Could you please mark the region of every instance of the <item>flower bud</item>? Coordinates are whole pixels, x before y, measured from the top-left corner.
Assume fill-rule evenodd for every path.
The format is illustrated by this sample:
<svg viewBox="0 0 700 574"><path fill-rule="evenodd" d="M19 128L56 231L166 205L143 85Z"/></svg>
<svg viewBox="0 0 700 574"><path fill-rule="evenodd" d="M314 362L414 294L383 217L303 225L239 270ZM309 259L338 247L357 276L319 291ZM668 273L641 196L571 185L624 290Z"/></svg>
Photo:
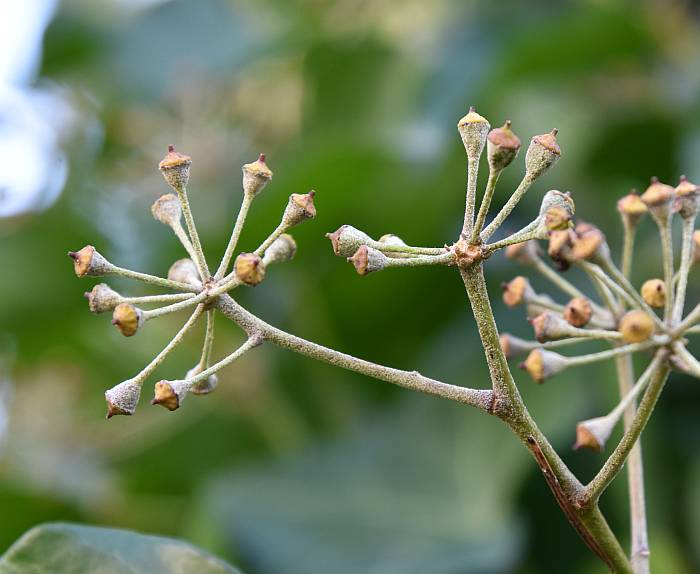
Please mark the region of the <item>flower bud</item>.
<svg viewBox="0 0 700 574"><path fill-rule="evenodd" d="M127 380L106 391L105 396L108 408L107 413L107 419L117 415L133 415L139 400L141 390L141 386L132 380Z"/></svg>
<svg viewBox="0 0 700 574"><path fill-rule="evenodd" d="M181 217L181 205L177 196L169 193L161 196L152 205L151 210L153 217L160 222L171 227L179 225Z"/></svg>
<svg viewBox="0 0 700 574"><path fill-rule="evenodd" d="M189 179L191 165L192 161L190 156L176 152L174 146L168 145L168 153L159 163L158 167L167 183L175 190L181 190L185 188Z"/></svg>
<svg viewBox="0 0 700 574"><path fill-rule="evenodd" d="M644 203L652 214L658 220L665 220L672 215L673 205L675 197L675 191L673 187L662 183L656 177L652 177L650 185L640 198Z"/></svg>
<svg viewBox="0 0 700 574"><path fill-rule="evenodd" d="M647 304L654 308L662 308L665 306L667 294L665 282L660 279L649 279L642 285L641 292L642 297Z"/></svg>
<svg viewBox="0 0 700 574"><path fill-rule="evenodd" d="M636 343L644 341L650 338L654 331L654 321L646 312L639 310L632 310L625 314L620 321L618 329L622 336L623 341L627 343Z"/></svg>
<svg viewBox="0 0 700 574"><path fill-rule="evenodd" d="M613 426L608 417L599 417L583 421L577 424L576 433L576 441L573 448L577 450L581 448L588 448L598 452L602 450L613 429Z"/></svg>
<svg viewBox="0 0 700 574"><path fill-rule="evenodd" d="M567 359L560 354L542 349L534 349L529 354L525 361L519 366L528 372L535 382L542 383L548 378L564 370L567 366Z"/></svg>
<svg viewBox="0 0 700 574"><path fill-rule="evenodd" d="M568 269L571 260L572 240L575 236L571 230L559 230L553 231L549 234L548 254L551 259L556 263L558 268L563 271Z"/></svg>
<svg viewBox="0 0 700 574"><path fill-rule="evenodd" d="M154 397L151 402L152 405L160 405L171 411L177 410L189 391L189 385L186 381L180 380L171 381L163 380L156 383L154 389Z"/></svg>
<svg viewBox="0 0 700 574"><path fill-rule="evenodd" d="M563 338L571 335L571 325L560 316L550 311L546 311L530 320L535 334L535 338L540 342L550 341Z"/></svg>
<svg viewBox="0 0 700 574"><path fill-rule="evenodd" d="M489 122L483 117L476 112L474 107L470 107L469 113L459 120L458 125L458 130L462 139L467 155L470 160L478 159L482 152L487 139L490 127Z"/></svg>
<svg viewBox="0 0 700 574"><path fill-rule="evenodd" d="M502 333L499 338L500 347L506 358L509 359L524 353L532 349L532 343L531 343L508 333Z"/></svg>
<svg viewBox="0 0 700 574"><path fill-rule="evenodd" d="M408 245L398 236L393 234L385 234L379 238L378 242L390 246L404 247Z"/></svg>
<svg viewBox="0 0 700 574"><path fill-rule="evenodd" d="M296 253L297 247L296 243L292 236L288 234L282 234L268 247L263 256L262 261L265 266L266 266L272 263L280 263L288 261L292 259Z"/></svg>
<svg viewBox="0 0 700 574"><path fill-rule="evenodd" d="M273 174L267 165L265 159L265 154L260 154L258 158L255 162L249 163L242 166L243 178L243 189L245 194L250 194L254 196L262 190L272 178Z"/></svg>
<svg viewBox="0 0 700 574"><path fill-rule="evenodd" d="M591 303L587 298L581 297L575 297L568 302L563 312L564 319L571 325L578 328L581 328L588 324L593 314L593 309Z"/></svg>
<svg viewBox="0 0 700 574"><path fill-rule="evenodd" d="M76 252L68 251L68 256L72 258L74 262L74 267L75 273L78 277L91 276L103 276L110 273L115 267L110 263L91 245L88 245Z"/></svg>
<svg viewBox="0 0 700 574"><path fill-rule="evenodd" d="M169 280L187 284L195 287L199 289L202 285L198 270L196 265L190 258L184 258L173 263L169 269L167 277Z"/></svg>
<svg viewBox="0 0 700 574"><path fill-rule="evenodd" d="M505 250L505 256L509 259L514 260L524 265L533 265L537 263L539 259L539 255L541 251L539 246L536 241L532 240L507 246Z"/></svg>
<svg viewBox="0 0 700 574"><path fill-rule="evenodd" d="M112 310L122 301L122 296L107 285L108 284L100 283L102 284L95 285L91 291L85 293L85 296L88 300L90 311L97 314Z"/></svg>
<svg viewBox="0 0 700 574"><path fill-rule="evenodd" d="M325 236L331 240L333 250L336 256L348 257L352 256L360 246L373 243L373 239L363 232L349 225L343 225L333 233L327 233Z"/></svg>
<svg viewBox="0 0 700 574"><path fill-rule="evenodd" d="M561 155L561 150L557 142L556 136L559 131L554 128L550 133L539 135L533 137L526 153L526 172L532 179L540 176L548 170L557 162Z"/></svg>
<svg viewBox="0 0 700 574"><path fill-rule="evenodd" d="M634 191L619 199L617 203L617 209L626 224L632 227L636 226L639 221L648 211L648 209L646 205Z"/></svg>
<svg viewBox="0 0 700 574"><path fill-rule="evenodd" d="M206 379L193 384L190 389L190 392L195 395L203 395L211 393L218 385L218 376L215 374L211 374ZM198 363L196 366L186 372L186 379L190 379L201 373L203 369Z"/></svg>
<svg viewBox="0 0 700 574"><path fill-rule="evenodd" d="M535 293L528 280L528 279L522 276L517 276L510 281L501 285L503 292L502 297L505 304L509 307L515 307L527 301L536 295Z"/></svg>
<svg viewBox="0 0 700 574"><path fill-rule="evenodd" d="M517 135L511 129L512 123L508 119L502 127L493 129L488 133L487 142L487 154L489 163L491 170L495 172L500 171L507 167L516 157L521 146L521 142Z"/></svg>
<svg viewBox="0 0 700 574"><path fill-rule="evenodd" d="M246 285L255 286L262 282L265 277L265 265L260 257L252 253L241 253L236 259L234 265L234 271L237 278Z"/></svg>
<svg viewBox="0 0 700 574"><path fill-rule="evenodd" d="M575 234L572 240L572 248L570 252L570 258L574 260L594 261L603 258L608 258L610 252L604 235L600 229L588 223L578 223L574 229Z"/></svg>
<svg viewBox="0 0 700 574"><path fill-rule="evenodd" d="M113 312L112 324L115 325L122 335L129 337L135 335L138 329L144 322L142 310L137 308L129 303L120 303L115 308Z"/></svg>
<svg viewBox="0 0 700 574"><path fill-rule="evenodd" d="M359 275L363 275L384 269L387 265L388 259L382 252L376 249L362 245L358 249L352 257L347 258L348 262L351 262Z"/></svg>
<svg viewBox="0 0 700 574"><path fill-rule="evenodd" d="M700 188L688 180L685 176L681 176L680 183L675 189L675 196L676 196L674 208L683 219L694 219L697 215L700 204Z"/></svg>
<svg viewBox="0 0 700 574"><path fill-rule="evenodd" d="M316 209L314 203L315 190L305 194L291 194L289 200L288 204L283 214L282 221L286 228L288 229L316 216Z"/></svg>
<svg viewBox="0 0 700 574"><path fill-rule="evenodd" d="M541 203L539 215L540 223L543 232L548 232L568 229L575 212L575 205L570 193L566 192L563 193L557 190L550 190L545 194Z"/></svg>

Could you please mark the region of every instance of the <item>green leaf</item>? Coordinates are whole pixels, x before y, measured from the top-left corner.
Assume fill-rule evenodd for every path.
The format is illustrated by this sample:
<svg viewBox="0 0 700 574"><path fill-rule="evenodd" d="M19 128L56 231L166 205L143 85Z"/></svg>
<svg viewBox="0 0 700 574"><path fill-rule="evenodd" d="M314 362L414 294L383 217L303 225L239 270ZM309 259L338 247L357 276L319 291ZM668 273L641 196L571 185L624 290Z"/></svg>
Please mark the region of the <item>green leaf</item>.
<svg viewBox="0 0 700 574"><path fill-rule="evenodd" d="M135 533L129 531L60 523L49 523L30 530L15 543L0 560L0 574L165 574L237 574L237 570L203 551L183 541Z"/></svg>

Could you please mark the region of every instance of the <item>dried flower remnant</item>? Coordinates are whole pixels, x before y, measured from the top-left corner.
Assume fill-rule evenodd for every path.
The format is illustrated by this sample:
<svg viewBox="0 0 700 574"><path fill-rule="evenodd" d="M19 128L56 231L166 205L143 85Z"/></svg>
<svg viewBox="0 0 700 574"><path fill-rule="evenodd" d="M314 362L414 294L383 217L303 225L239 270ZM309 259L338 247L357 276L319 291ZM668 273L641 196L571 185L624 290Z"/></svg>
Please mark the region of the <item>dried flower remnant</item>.
<svg viewBox="0 0 700 574"><path fill-rule="evenodd" d="M616 203L626 233L619 268L601 230L588 223L576 222L572 195L553 190L543 194L539 212L526 227L494 242L490 238L501 230L528 190L558 162L562 154L556 130L533 137L525 154L523 177L514 192L502 198L495 191L501 172L515 164L521 144L509 121L491 131L490 122L472 108L457 124L467 157L467 187L463 225L460 236L441 240L436 247L415 246L391 233L376 239L349 224L328 235L334 254L349 259L360 276L396 267L441 266L453 268L465 285L489 369L491 388L482 389L444 383L421 374L372 363L320 345L273 327L240 305L231 294L242 285L258 285L265 277L269 265L291 261L298 247L288 230L316 216L315 192L290 195L278 224L254 251L234 256L254 199L273 179L264 154L242 167L242 198L229 241L217 269L212 273L205 258L189 203L188 189L193 159L171 147L158 167L173 192L162 196L152 205L153 218L171 227L188 257L175 261L164 278L114 266L89 245L71 255L78 278L113 275L136 280L171 292L133 297L121 295L102 282L86 293L91 312L112 312L115 325L125 336L133 336L144 323L182 310L191 314L173 338L138 374L104 392L109 416L134 414L143 385L204 315L207 323L200 361L180 379L157 382L152 403L177 411L187 395L204 396L216 390L220 371L264 342L392 384L470 405L500 418L531 452L566 515L587 546L614 572L648 573L648 544L644 516L641 459L635 458L640 435L665 384L671 366L700 378L700 364L687 347L688 338L699 331L700 305L685 312L685 297L690 267L700 261L700 233L694 229L698 208L698 187L683 178L675 189L655 179L642 196L627 194ZM591 482L583 484L565 464L527 410L507 362L517 356L526 356L521 365L537 383L575 367L609 360L617 363L622 399L608 415L581 421L576 427L576 446L602 450L625 411L623 437ZM530 340L497 331L483 272L491 257L501 249L511 261L535 271L551 284L555 293L536 292L525 274L505 284L503 296L506 306L524 305L536 335ZM627 556L599 509L598 500L629 458L638 462L627 469L635 494L632 498L632 549ZM634 257L634 235L646 212L655 220L662 244L663 279L649 280L638 290L629 280ZM247 335L245 342L216 363L210 360L214 346L214 316L220 314L234 322ZM675 273L671 229L673 217L682 218L683 234L679 269ZM476 208L479 161L486 148L489 175L477 214ZM636 383L630 357L642 353L653 357ZM586 289L563 273L571 266L583 270L592 285ZM589 354L574 353L582 340L609 347ZM487 224L491 203L503 201L502 207ZM537 244L547 240L545 251ZM663 317L653 310L663 307Z"/></svg>

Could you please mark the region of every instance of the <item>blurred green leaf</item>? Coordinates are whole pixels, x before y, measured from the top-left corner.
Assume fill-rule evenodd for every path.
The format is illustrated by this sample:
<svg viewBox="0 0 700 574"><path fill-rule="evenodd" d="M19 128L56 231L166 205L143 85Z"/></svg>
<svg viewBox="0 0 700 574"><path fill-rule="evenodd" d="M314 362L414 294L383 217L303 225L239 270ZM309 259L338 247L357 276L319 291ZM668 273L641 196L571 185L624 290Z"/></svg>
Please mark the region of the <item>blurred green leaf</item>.
<svg viewBox="0 0 700 574"><path fill-rule="evenodd" d="M34 528L17 541L0 560L0 574L25 574L41 572L80 574L179 574L236 574L237 570L187 543L177 540L139 534L128 531L55 523Z"/></svg>

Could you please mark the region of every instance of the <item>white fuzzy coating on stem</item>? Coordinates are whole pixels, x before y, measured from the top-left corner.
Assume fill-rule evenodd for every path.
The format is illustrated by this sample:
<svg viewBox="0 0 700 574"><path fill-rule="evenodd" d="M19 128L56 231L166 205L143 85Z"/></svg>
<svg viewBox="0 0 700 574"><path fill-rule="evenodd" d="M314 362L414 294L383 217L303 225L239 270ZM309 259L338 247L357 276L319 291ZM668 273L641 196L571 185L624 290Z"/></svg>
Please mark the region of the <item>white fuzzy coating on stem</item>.
<svg viewBox="0 0 700 574"><path fill-rule="evenodd" d="M693 235L695 222L694 218L683 219L682 245L681 252L680 266L678 274L677 284L671 319L672 324L676 324L681 321L684 307L688 282L689 272L692 263L693 253Z"/></svg>
<svg viewBox="0 0 700 574"><path fill-rule="evenodd" d="M475 222L472 231L471 238L471 242L475 243L479 237L486 219L498 180L503 170L491 167L490 169L489 176L485 190Z"/></svg>
<svg viewBox="0 0 700 574"><path fill-rule="evenodd" d="M260 345L262 341L262 337L256 334L254 334L247 339L240 347L223 359L212 365L196 375L185 380L188 386L191 387L206 380L211 376L232 363L248 351L253 348Z"/></svg>
<svg viewBox="0 0 700 574"><path fill-rule="evenodd" d="M168 314L189 308L200 303L201 303L211 296L207 291L202 291L189 299L151 310L143 311L143 321L145 321Z"/></svg>
<svg viewBox="0 0 700 574"><path fill-rule="evenodd" d="M442 397L485 410L489 410L492 400L492 391L485 389L472 389L444 383L424 376L416 371L406 371L373 363L326 347L285 332L268 324L245 309L227 295L222 295L216 302L217 308L249 334L259 334L267 341L300 354L343 368L406 388Z"/></svg>
<svg viewBox="0 0 700 574"><path fill-rule="evenodd" d="M482 242L486 242L500 227L520 201L525 194L537 178L528 172L526 172L519 185L503 207L487 227L483 229L480 235Z"/></svg>
<svg viewBox="0 0 700 574"><path fill-rule="evenodd" d="M224 276L229 266L235 250L248 214L251 205L256 195L252 193L244 193L235 224L224 254L218 268L213 277L218 280Z"/></svg>
<svg viewBox="0 0 700 574"><path fill-rule="evenodd" d="M185 222L192 245L195 257L194 260L198 268L200 276L203 280L207 280L211 277L202 248L199 236L195 224L189 203L187 192L185 186L177 186L175 189L178 195L180 201Z"/></svg>
<svg viewBox="0 0 700 574"><path fill-rule="evenodd" d="M185 291L195 293L199 291L197 287L192 285L163 278L123 268L114 266L110 273L110 274L132 279L148 284L152 285L180 291Z"/></svg>

